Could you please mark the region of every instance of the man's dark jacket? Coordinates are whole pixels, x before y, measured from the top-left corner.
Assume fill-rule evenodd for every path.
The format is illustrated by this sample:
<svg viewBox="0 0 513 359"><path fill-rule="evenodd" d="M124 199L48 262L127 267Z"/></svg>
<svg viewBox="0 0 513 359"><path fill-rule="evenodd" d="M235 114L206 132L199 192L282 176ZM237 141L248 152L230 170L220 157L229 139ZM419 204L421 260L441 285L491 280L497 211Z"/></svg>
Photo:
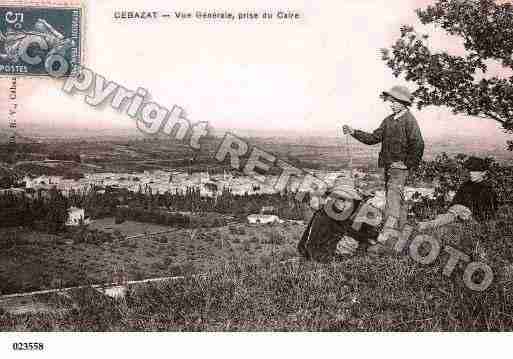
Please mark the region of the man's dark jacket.
<svg viewBox="0 0 513 359"><path fill-rule="evenodd" d="M467 181L459 188L453 200L451 205L462 205L470 209L474 218L478 221L486 221L494 218L498 208L499 204L496 192L489 183L485 181L478 183Z"/></svg>
<svg viewBox="0 0 513 359"><path fill-rule="evenodd" d="M372 133L368 133L360 130L355 130L353 136L361 142L370 145L382 143L381 151L379 155L378 166L386 168L394 162L402 161L409 169L416 168L419 164L422 158L424 151L424 141L420 129L416 120L410 111L406 111L402 116L397 119L392 115L385 118L379 128Z"/></svg>
<svg viewBox="0 0 513 359"><path fill-rule="evenodd" d="M306 259L324 263L331 261L335 256L337 245L344 235L349 236L361 243L366 243L370 239L375 239L378 235L378 231L376 227L371 226L367 223L363 223L360 229L356 230L352 228L354 215L359 211L360 206L358 204L348 220L338 221L330 217L323 208L320 209L315 212L303 234L298 246L298 250L301 256Z"/></svg>

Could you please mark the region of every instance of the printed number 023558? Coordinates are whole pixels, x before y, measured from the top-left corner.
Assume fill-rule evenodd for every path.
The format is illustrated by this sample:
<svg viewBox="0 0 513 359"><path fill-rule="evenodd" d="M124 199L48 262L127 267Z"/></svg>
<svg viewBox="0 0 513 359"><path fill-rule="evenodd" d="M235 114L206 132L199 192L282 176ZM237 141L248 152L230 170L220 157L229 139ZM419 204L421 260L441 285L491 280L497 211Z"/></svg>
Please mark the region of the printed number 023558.
<svg viewBox="0 0 513 359"><path fill-rule="evenodd" d="M44 344L35 342L34 343L20 342L16 342L12 344L13 351L14 350L44 350Z"/></svg>

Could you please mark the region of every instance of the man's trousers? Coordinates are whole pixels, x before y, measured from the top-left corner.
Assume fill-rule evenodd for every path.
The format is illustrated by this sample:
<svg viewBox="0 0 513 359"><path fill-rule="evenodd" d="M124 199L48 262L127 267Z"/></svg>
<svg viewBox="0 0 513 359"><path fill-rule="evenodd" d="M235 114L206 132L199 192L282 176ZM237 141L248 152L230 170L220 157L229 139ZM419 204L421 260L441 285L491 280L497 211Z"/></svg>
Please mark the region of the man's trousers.
<svg viewBox="0 0 513 359"><path fill-rule="evenodd" d="M407 222L408 208L405 197L405 185L409 173L408 169L404 169L391 167L386 167L385 172L386 206L385 209L385 228L402 229Z"/></svg>

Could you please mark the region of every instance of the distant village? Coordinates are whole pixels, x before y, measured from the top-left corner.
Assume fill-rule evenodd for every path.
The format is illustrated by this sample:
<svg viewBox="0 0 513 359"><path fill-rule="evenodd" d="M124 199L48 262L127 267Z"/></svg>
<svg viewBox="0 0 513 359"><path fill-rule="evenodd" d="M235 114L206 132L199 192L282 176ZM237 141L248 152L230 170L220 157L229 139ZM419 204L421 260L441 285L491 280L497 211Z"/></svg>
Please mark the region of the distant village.
<svg viewBox="0 0 513 359"><path fill-rule="evenodd" d="M138 173L86 173L82 179L68 179L61 176L52 176L44 175L36 177L26 175L21 182L25 184L25 188L11 188L4 191L24 193L29 196L34 193L56 189L66 196L73 191L94 191L99 194L105 193L106 190L123 190L131 192L146 191L155 194L172 193L183 194L189 189L197 189L202 197L216 197L229 190L233 195L245 195L274 194L279 191L271 185L278 180L278 176L269 176L256 179L235 173L210 174L206 172L187 173L178 171L167 171L157 170ZM380 175L364 173L358 170L325 171L317 170L309 170L308 172L325 181L327 185L332 184L336 178L344 178L349 182L355 183L361 187L367 187L380 181ZM88 224L83 208L70 207L68 211L68 219L66 224L71 226L83 223ZM279 221L270 208L262 210L260 214L256 214L248 217L249 223L266 223ZM431 188L407 188L406 195L410 199L416 191L424 195L431 196L435 190ZM302 178L292 177L288 184L286 190L292 192L300 191ZM384 189L374 190L377 202L384 201Z"/></svg>
<svg viewBox="0 0 513 359"><path fill-rule="evenodd" d="M169 172L157 170L133 174L119 173L87 173L82 179L66 179L61 176L49 176L45 175L36 177L25 176L22 181L25 185L25 190L49 190L53 187L66 195L72 190L81 190L93 188L100 193L107 188L116 189L123 189L133 192L150 189L154 194L167 192L178 193L184 193L190 188L199 189L202 197L214 197L221 194L225 190L229 190L235 195L273 194L278 192L272 185L278 180L278 176L269 176L256 179L246 176L226 172L222 174L212 175L207 172L187 173L176 171ZM328 184L332 183L336 177L349 177L349 171L343 171L327 172L312 170L311 173L322 179ZM293 192L300 189L302 178L292 177L286 189ZM363 176L363 173L355 173L356 176Z"/></svg>

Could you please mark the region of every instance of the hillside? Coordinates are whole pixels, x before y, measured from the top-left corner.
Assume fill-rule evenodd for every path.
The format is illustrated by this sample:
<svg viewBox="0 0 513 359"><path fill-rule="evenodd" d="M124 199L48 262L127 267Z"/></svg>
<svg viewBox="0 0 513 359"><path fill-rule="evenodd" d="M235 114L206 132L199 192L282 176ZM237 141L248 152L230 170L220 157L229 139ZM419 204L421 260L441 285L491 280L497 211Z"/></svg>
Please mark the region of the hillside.
<svg viewBox="0 0 513 359"><path fill-rule="evenodd" d="M1 330L116 331L146 330L179 331L457 331L507 331L513 329L513 268L511 264L513 223L510 209L496 222L475 226L456 225L433 235L443 243L457 246L475 260L486 258L493 267L495 277L491 287L484 292L471 291L462 283L463 267L457 266L451 277L446 277L441 273L449 257L443 254L432 265L420 265L404 254L372 257L360 252L354 257L327 265L294 261L283 263L280 256L272 255L252 264L237 256L221 264L221 268L196 277L185 273L185 279L141 286L131 286L125 299L119 300L106 297L92 289L79 290L66 297L54 295L45 297L45 303L69 310L36 315L26 314L18 316L0 312L0 326Z"/></svg>

